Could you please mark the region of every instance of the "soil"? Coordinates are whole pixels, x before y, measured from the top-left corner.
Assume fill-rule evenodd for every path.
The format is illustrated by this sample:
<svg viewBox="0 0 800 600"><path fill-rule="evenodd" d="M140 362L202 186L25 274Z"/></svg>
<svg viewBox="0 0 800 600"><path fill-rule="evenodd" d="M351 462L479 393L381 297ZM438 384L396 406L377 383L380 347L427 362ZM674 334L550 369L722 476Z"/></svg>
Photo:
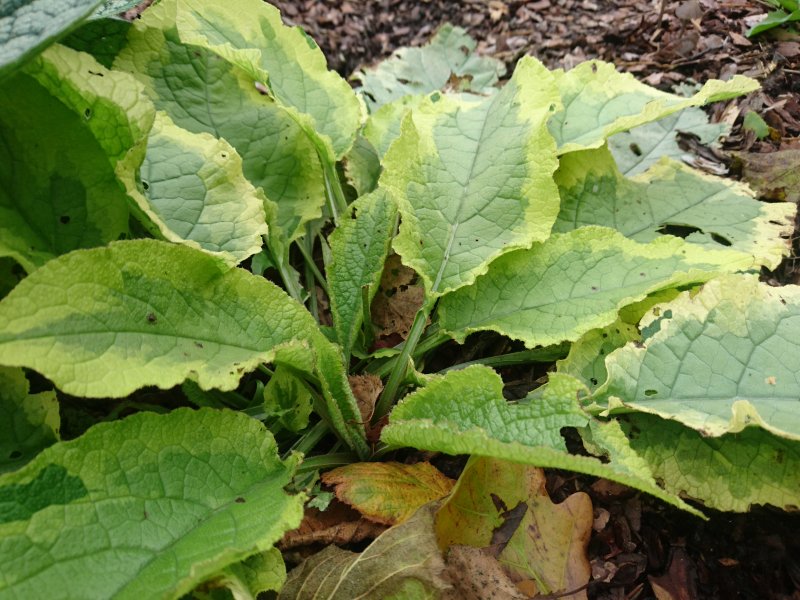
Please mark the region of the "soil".
<svg viewBox="0 0 800 600"><path fill-rule="evenodd" d="M742 0L624 1L590 0L270 0L281 9L287 22L302 26L322 46L331 66L347 77L360 67L389 56L397 47L422 44L446 21L465 28L479 43L479 51L505 60L510 72L521 55L533 54L551 68L570 68L584 60L600 57L654 86L671 92L674 85L744 74L760 80L762 91L708 109L713 121L729 122L734 128L714 158L732 178L744 176L768 200L800 201L797 183L779 187L754 177L755 165L788 160L787 173L800 168L800 36L782 31L748 40L744 33L764 14L766 5ZM549 490L556 501L579 489L591 494L598 524L588 548L594 576L587 590L590 598L680 600L707 599L800 599L800 515L759 507L744 515L709 512L710 520L705 522L618 485L568 473L549 473ZM773 273L763 273L763 279L774 285L800 282L800 266L790 257ZM747 111L756 111L770 127L769 136L761 140L741 125ZM437 462L446 471L449 459L441 456Z"/></svg>

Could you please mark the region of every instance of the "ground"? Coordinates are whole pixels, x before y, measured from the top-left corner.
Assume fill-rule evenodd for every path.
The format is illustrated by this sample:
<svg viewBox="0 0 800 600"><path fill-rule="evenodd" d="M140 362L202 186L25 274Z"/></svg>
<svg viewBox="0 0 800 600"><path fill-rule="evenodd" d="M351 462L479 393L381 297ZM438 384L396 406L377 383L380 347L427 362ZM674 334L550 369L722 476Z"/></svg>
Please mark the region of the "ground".
<svg viewBox="0 0 800 600"><path fill-rule="evenodd" d="M744 74L760 80L763 89L747 97L710 108L711 120L728 122L734 126L721 151L709 158L730 177L745 177L766 199L800 201L796 174L800 167L800 37L787 33L749 39L744 34L766 11L762 4L737 0L688 0L683 2L578 0L274 0L288 21L304 27L324 50L331 66L347 77L358 68L390 55L398 46L423 44L442 22L463 26L478 41L480 51L503 59L511 69L520 56L531 53L552 68L569 68L588 58L601 58L668 92L677 84ZM685 600L707 598L800 599L800 516L758 507L746 515L713 513L706 523L622 487L568 473L550 473L549 490L556 501L577 490L588 491L594 501L596 525L589 548L594 578L588 589L589 598ZM775 285L800 282L800 266L790 257L773 273L763 273L763 279ZM757 112L771 128L763 141L741 126L747 111ZM458 472L459 462L440 457L438 466ZM781 164L785 167L777 175L770 167Z"/></svg>

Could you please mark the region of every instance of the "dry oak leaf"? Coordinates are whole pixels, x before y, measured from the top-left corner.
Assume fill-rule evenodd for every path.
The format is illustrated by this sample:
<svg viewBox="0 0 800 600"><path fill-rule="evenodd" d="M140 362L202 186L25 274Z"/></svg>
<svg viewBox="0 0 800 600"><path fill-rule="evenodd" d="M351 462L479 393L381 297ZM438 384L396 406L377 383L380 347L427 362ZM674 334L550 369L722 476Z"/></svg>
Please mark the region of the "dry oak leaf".
<svg viewBox="0 0 800 600"><path fill-rule="evenodd" d="M449 494L455 482L444 475L429 463L422 462L411 465L392 462L381 463L356 463L335 469L322 475L322 481L327 485L333 486L337 498L353 507L368 519L381 524L392 525L402 523L412 516L418 508L428 503L439 499Z"/></svg>

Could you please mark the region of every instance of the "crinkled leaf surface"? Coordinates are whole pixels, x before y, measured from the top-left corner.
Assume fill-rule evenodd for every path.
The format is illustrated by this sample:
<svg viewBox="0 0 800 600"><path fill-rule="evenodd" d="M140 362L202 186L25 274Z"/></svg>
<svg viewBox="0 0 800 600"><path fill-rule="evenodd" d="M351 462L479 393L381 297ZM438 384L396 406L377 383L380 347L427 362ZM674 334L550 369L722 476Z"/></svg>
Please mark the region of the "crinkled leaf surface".
<svg viewBox="0 0 800 600"><path fill-rule="evenodd" d="M392 142L400 136L402 123L405 116L410 111L425 103L427 96L419 95L417 96L405 96L381 107L374 112L370 114L364 126L363 135L373 146L381 159L385 156ZM439 97L439 93L434 92L430 97Z"/></svg>
<svg viewBox="0 0 800 600"><path fill-rule="evenodd" d="M212 0L175 0L177 4L177 26L180 37L185 43L207 48L244 70L253 80L265 84L272 98L295 119L314 143L324 160L331 162L343 156L352 144L362 119L362 107L351 87L340 75L328 70L325 58L318 46L302 29L284 26L278 9L259 0L229 0L223 6Z"/></svg>
<svg viewBox="0 0 800 600"><path fill-rule="evenodd" d="M218 139L208 134L191 133L177 126L163 112L158 114L147 143L147 153L139 173L141 182L136 178L136 165L127 165L123 171L123 179L129 194L160 236L169 241L185 244L219 256L231 265L235 265L252 255L260 252L267 229L263 195L243 176L241 159L235 149L223 139Z"/></svg>
<svg viewBox="0 0 800 600"><path fill-rule="evenodd" d="M380 183L392 192L399 204L402 223L394 245L406 265L417 271L423 279L430 299L471 283L497 257L516 248L524 248L547 237L558 210L558 199L551 180L556 163L554 142L546 129L546 120L558 106L558 96L549 71L534 59L526 57L518 63L514 76L499 93L480 102L470 101L434 94L404 119L401 136L392 145L384 160L384 170Z"/></svg>
<svg viewBox="0 0 800 600"><path fill-rule="evenodd" d="M610 136L659 119L686 108L735 97L758 89L759 85L755 80L737 74L728 81L710 80L694 96L687 98L663 92L639 82L630 74L618 73L614 64L594 60L582 63L569 71L554 70L564 108L550 120L550 129L557 141L560 154L601 146Z"/></svg>
<svg viewBox="0 0 800 600"><path fill-rule="evenodd" d="M459 91L483 92L495 85L500 77L505 74L505 67L502 61L489 57L481 57L474 53L477 44L466 31L446 23L436 33L427 44L421 47L406 47L398 49L391 57L380 62L376 67L363 70L354 75L363 84L359 90L370 108L374 109L405 96L423 94L443 89L454 76Z"/></svg>
<svg viewBox="0 0 800 600"><path fill-rule="evenodd" d="M629 345L615 352L607 359L608 381L596 394L597 401L613 407L620 405L678 421L710 437L739 432L750 425L757 425L779 436L800 441L800 413L796 410L800 390L800 352L796 349L800 335L800 293L796 286L776 288L759 283L756 276L730 276L709 281L694 297L687 292L668 304L656 306L640 323L647 332L640 347Z"/></svg>
<svg viewBox="0 0 800 600"><path fill-rule="evenodd" d="M142 2L139 0L106 0L101 6L96 9L92 16L93 19L99 19L107 17L112 17L135 7Z"/></svg>
<svg viewBox="0 0 800 600"><path fill-rule="evenodd" d="M392 598L413 600L438 597L436 592L447 587L440 575L445 565L437 546L433 528L435 504L429 504L419 509L411 519L384 532L361 554L343 550L333 545L306 560L290 573L286 584L278 596L280 600L313 598L321 600L380 600Z"/></svg>
<svg viewBox="0 0 800 600"><path fill-rule="evenodd" d="M706 506L720 510L745 512L755 505L771 505L790 511L798 509L800 484L800 442L784 439L758 428L751 427L735 434L730 433L717 437L704 437L699 433L678 423L651 415L633 414L626 417L626 428L631 445L650 466L655 476L672 492L701 501Z"/></svg>
<svg viewBox="0 0 800 600"><path fill-rule="evenodd" d="M97 6L101 4L101 0L13 0L0 4L0 79L23 64L78 24L81 20L90 15Z"/></svg>
<svg viewBox="0 0 800 600"><path fill-rule="evenodd" d="M16 469L30 460L39 452L59 439L60 420L59 407L55 392L51 391L30 394L28 381L22 369L0 367L0 472Z"/></svg>
<svg viewBox="0 0 800 600"><path fill-rule="evenodd" d="M249 557L243 561L231 564L223 569L207 583L201 585L200 589L195 589L191 596L195 600L255 600L261 592L276 591L280 589L286 580L286 568L281 552L276 547ZM224 589L227 593L219 590Z"/></svg>
<svg viewBox="0 0 800 600"><path fill-rule="evenodd" d="M344 168L347 181L356 191L359 196L368 194L376 189L382 168L377 151L370 141L364 135L359 135L345 157Z"/></svg>
<svg viewBox="0 0 800 600"><path fill-rule="evenodd" d="M677 139L678 133L689 133L697 136L700 143L708 145L716 142L720 136L727 135L730 129L728 125L721 123L709 123L707 114L701 109L690 107L659 120L612 136L608 140L608 145L621 173L628 176L633 176L645 171L665 156L679 160L686 154L678 145Z"/></svg>
<svg viewBox="0 0 800 600"><path fill-rule="evenodd" d="M270 430L274 431L278 428L284 428L294 432L299 432L307 427L312 409L311 394L298 377L289 369L280 364L275 370L273 375L264 387L263 394L263 404L266 417L265 421L270 425Z"/></svg>
<svg viewBox="0 0 800 600"><path fill-rule="evenodd" d="M107 68L111 68L116 57L125 44L127 35L132 26L130 22L120 19L104 18L85 22L60 42L65 45L76 50L89 53L101 64Z"/></svg>
<svg viewBox="0 0 800 600"><path fill-rule="evenodd" d="M152 120L152 108L135 81L127 75L108 71L89 56L57 45L39 57L0 88L0 254L15 258L29 273L53 257L76 248L98 246L117 239L128 230L128 200L117 180L113 165L146 134Z"/></svg>
<svg viewBox="0 0 800 600"><path fill-rule="evenodd" d="M275 207L272 236L277 226L290 241L303 233L305 223L321 216L321 207L325 199L322 169L314 145L289 113L257 90L251 76L208 49L181 43L175 24L177 7L176 2L163 2L148 9L134 25L128 37L128 42L115 63L115 68L131 72L143 84L158 109L165 111L178 126L195 133L206 133L225 140L234 147L242 158L242 170L253 185L261 188Z"/></svg>
<svg viewBox="0 0 800 600"><path fill-rule="evenodd" d="M334 487L337 498L353 507L360 513L373 521L390 525L394 525L406 521L423 505L446 496L453 487L454 482L429 463L421 462L409 465L395 462L373 462L369 463L355 463L334 469L323 474L322 481L327 485Z"/></svg>
<svg viewBox="0 0 800 600"><path fill-rule="evenodd" d="M396 204L385 190L380 189L370 194L360 198L353 204L354 218L343 220L329 238L332 260L327 269L327 275L330 294L331 309L338 341L348 357L363 324L364 311L369 309L369 304L376 293L396 225L397 211ZM363 291L366 287L366 299Z"/></svg>
<svg viewBox="0 0 800 600"><path fill-rule="evenodd" d="M588 390L574 378L558 374L552 374L540 397L526 403L508 404L502 394L502 380L493 370L480 366L471 366L466 369L431 378L426 386L401 400L391 413L389 425L383 430L381 440L388 444L444 452L450 454L468 454L498 458L538 466L565 469L608 478L639 489L686 510L697 513L675 496L665 492L657 486L644 462L631 451L617 423L603 424L590 420L578 405L578 396L587 394ZM590 457L568 455L560 431L562 427L582 427L588 424L595 426L604 439L601 445L609 460L606 464Z"/></svg>
<svg viewBox="0 0 800 600"><path fill-rule="evenodd" d="M440 325L458 341L475 331L492 330L522 341L529 347L575 340L588 331L614 323L621 307L636 302L661 289L705 281L721 273L747 269L752 265L752 258L736 252L704 250L673 237L664 237L645 244L639 244L608 228L584 227L566 234L557 234L529 249L507 254L493 262L487 274L479 278L475 284L444 297L439 306Z"/></svg>
<svg viewBox="0 0 800 600"><path fill-rule="evenodd" d="M23 468L0 478L0 555L4 565L0 579L0 594L10 597L93 598L175 598L222 568L270 546L301 521L304 496L288 496L283 488L292 478L297 460L280 461L274 440L259 422L241 414L224 411L179 409L166 415L140 413L121 421L96 425L78 439L49 447Z"/></svg>
<svg viewBox="0 0 800 600"><path fill-rule="evenodd" d="M263 362L285 363L308 373L317 374L326 400L327 419L352 449L368 452L358 409L348 384L341 351L324 337L309 313L275 285L243 270L229 268L217 258L185 246L147 239L117 242L100 249L77 251L52 261L27 278L0 302L0 364L33 368L46 376L65 392L84 397L123 397L146 384L169 388L189 378L204 388L235 389L242 375Z"/></svg>
<svg viewBox="0 0 800 600"><path fill-rule="evenodd" d="M637 178L627 179L619 173L609 152L604 148L568 154L562 157L556 177L562 199L561 211L553 231L563 232L587 225L600 225L615 228L629 238L644 242L654 239L669 226L688 227L695 231L685 238L692 243L719 249L726 247L754 256L762 264L773 270L789 252L791 243L788 239L793 231L796 206L790 203L766 203L757 201L749 188L739 183L705 174L665 158Z"/></svg>
<svg viewBox="0 0 800 600"><path fill-rule="evenodd" d="M191 377L204 388L234 389L243 372L251 370L260 362L272 360L278 347L310 339L316 326L308 312L271 283L237 269L230 270L213 257L187 247L151 240L117 242L105 248L74 252L54 260L24 280L0 304L0 363L35 368L67 393L88 397L122 397L145 385L157 385L167 389Z"/></svg>

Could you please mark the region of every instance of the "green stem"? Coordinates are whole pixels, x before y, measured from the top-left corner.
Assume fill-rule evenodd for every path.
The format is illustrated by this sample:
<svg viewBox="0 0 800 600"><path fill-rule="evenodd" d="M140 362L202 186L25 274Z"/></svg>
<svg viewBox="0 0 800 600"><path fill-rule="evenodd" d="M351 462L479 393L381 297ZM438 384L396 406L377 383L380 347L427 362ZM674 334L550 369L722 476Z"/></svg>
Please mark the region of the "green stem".
<svg viewBox="0 0 800 600"><path fill-rule="evenodd" d="M426 333L421 339L412 353L412 356L415 361L428 352L434 349L451 338L439 330L439 325L434 323L428 329ZM390 374L399 358L399 354L397 356L379 361L375 361L366 368L366 371L381 378L385 377Z"/></svg>
<svg viewBox="0 0 800 600"><path fill-rule="evenodd" d="M286 454L293 451L305 454L310 453L319 442L328 434L330 430L327 424L323 421L319 421L305 432L292 446Z"/></svg>
<svg viewBox="0 0 800 600"><path fill-rule="evenodd" d="M408 336L399 355L395 360L395 364L382 393L376 404L373 421L378 420L389 412L394 401L399 388L407 373L408 363L425 328L431 306L426 304L417 313Z"/></svg>
<svg viewBox="0 0 800 600"><path fill-rule="evenodd" d="M335 225L339 226L339 215L347 213L347 203L333 162L328 160L320 154L320 161L323 167L324 182L326 197Z"/></svg>
<svg viewBox="0 0 800 600"><path fill-rule="evenodd" d="M568 345L561 345L558 346L515 352L503 355L486 357L451 366L439 371L439 373L445 373L451 371L464 369L469 366L479 364L492 367L503 367L529 363L541 363L552 362L566 356L569 349Z"/></svg>
<svg viewBox="0 0 800 600"><path fill-rule="evenodd" d="M304 258L308 269L309 267L314 278L326 294L329 295L328 286L326 281L313 259L313 251L303 244L297 244L297 246ZM310 245L313 245L313 237L310 239L312 240Z"/></svg>
<svg viewBox="0 0 800 600"><path fill-rule="evenodd" d="M278 258L273 254L273 261L276 266L282 281L286 289L290 296L302 305L304 304L302 292L298 286L295 279L290 272L286 262L284 262L284 257Z"/></svg>
<svg viewBox="0 0 800 600"><path fill-rule="evenodd" d="M323 470L346 465L358 462L358 457L351 453L332 453L319 456L315 456L307 459L298 467L297 474L309 473L314 471Z"/></svg>

